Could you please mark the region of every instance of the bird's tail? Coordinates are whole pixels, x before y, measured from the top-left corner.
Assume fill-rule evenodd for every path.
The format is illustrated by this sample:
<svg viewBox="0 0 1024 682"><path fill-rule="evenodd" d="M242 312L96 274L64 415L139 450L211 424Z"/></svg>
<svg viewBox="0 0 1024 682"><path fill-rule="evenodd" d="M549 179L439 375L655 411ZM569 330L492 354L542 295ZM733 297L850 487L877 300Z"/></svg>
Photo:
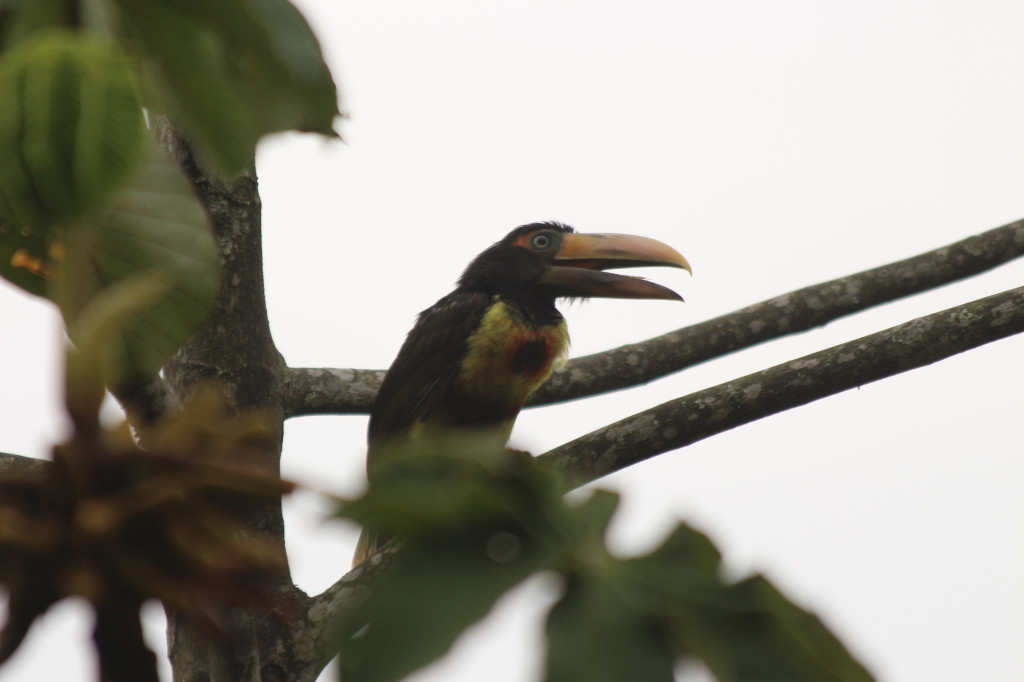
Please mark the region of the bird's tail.
<svg viewBox="0 0 1024 682"><path fill-rule="evenodd" d="M353 569L360 564L368 557L376 552L382 547L386 539L382 540L379 533L373 533L363 528L359 538L352 562Z"/></svg>

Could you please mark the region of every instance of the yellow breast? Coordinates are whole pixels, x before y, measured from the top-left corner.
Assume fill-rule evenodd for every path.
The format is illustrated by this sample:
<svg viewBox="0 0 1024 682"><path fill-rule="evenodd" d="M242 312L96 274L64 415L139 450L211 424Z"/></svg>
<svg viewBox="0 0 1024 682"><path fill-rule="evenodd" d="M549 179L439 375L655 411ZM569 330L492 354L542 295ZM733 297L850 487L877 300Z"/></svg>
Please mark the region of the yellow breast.
<svg viewBox="0 0 1024 682"><path fill-rule="evenodd" d="M463 361L457 380L459 390L470 397L476 395L491 401L497 396L518 410L530 394L546 381L555 367L564 364L569 351L569 338L565 321L560 319L557 323L539 326L532 324L523 318L516 310L495 297L495 302L487 311L480 325L468 340L468 351Z"/></svg>

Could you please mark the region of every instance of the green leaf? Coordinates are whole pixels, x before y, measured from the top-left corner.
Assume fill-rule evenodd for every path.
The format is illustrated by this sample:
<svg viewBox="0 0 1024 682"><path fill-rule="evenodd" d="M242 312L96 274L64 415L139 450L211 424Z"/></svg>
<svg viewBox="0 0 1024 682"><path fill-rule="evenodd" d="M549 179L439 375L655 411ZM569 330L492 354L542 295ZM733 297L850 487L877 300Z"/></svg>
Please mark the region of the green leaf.
<svg viewBox="0 0 1024 682"><path fill-rule="evenodd" d="M69 26L72 22L74 0L0 0L0 51L7 50L17 43L42 30Z"/></svg>
<svg viewBox="0 0 1024 682"><path fill-rule="evenodd" d="M603 544L609 526L618 506L620 497L617 493L601 489L595 489L590 497L576 507L571 515L574 520L577 532L582 539L587 542L595 540Z"/></svg>
<svg viewBox="0 0 1024 682"><path fill-rule="evenodd" d="M672 682L674 657L665 623L641 608L620 591L615 574L602 576L591 572L581 572L570 579L564 596L551 610L547 624L548 648L546 682L620 682L625 679L640 682Z"/></svg>
<svg viewBox="0 0 1024 682"><path fill-rule="evenodd" d="M193 2L189 0L113 0L121 15L125 29L145 61L152 85L153 106L171 114L186 132L201 157L216 170L229 174L239 172L252 163L256 143L263 134L292 128L334 136L331 123L338 114L336 89L313 33L303 17L287 0L219 0L215 2Z"/></svg>
<svg viewBox="0 0 1024 682"><path fill-rule="evenodd" d="M166 291L154 303L120 326L116 341L123 346L123 364L107 379L108 385L151 378L206 317L217 288L217 253L205 214L185 176L154 140L150 140L147 155L134 177L108 205L66 231L64 264L52 295L60 305L72 334L82 313L100 293L143 272L157 273L165 281Z"/></svg>
<svg viewBox="0 0 1024 682"><path fill-rule="evenodd" d="M411 447L376 453L370 488L363 497L344 505L341 513L370 529L416 542L421 538L430 543L438 536L513 523L529 529L531 535L548 544L555 542L553 521L558 518L562 505L558 480L554 475L539 468L530 456L494 448L492 441L480 442L470 438L458 438L448 442L418 443Z"/></svg>
<svg viewBox="0 0 1024 682"><path fill-rule="evenodd" d="M104 397L109 377L118 374L125 360L116 356L125 347L118 338L132 319L154 303L166 292L167 281L156 272L143 272L114 284L93 297L79 316L69 334L76 341L77 347L68 349L65 381L66 385L66 401L70 412L78 423L96 420Z"/></svg>
<svg viewBox="0 0 1024 682"><path fill-rule="evenodd" d="M507 552L507 546L519 540L509 532L497 530L489 536L485 533L440 537L433 543L404 547L394 567L380 579L375 597L359 615L368 625L353 638L340 644L341 675L346 682L389 682L400 679L445 654L462 631L488 614L499 597L541 567L543 555L529 551Z"/></svg>
<svg viewBox="0 0 1024 682"><path fill-rule="evenodd" d="M29 230L7 232L0 224L0 275L12 283L33 294L40 296L47 296L48 281L53 275L55 265L51 257L49 241L42 236Z"/></svg>
<svg viewBox="0 0 1024 682"><path fill-rule="evenodd" d="M19 44L0 60L0 156L4 161L0 166L0 239L9 250L13 243L30 234L49 242L53 228L105 203L115 190L131 173L143 152L144 124L134 74L117 45L61 31L47 31Z"/></svg>
<svg viewBox="0 0 1024 682"><path fill-rule="evenodd" d="M720 682L744 682L751 680L770 682L819 682L823 680L864 681L873 679L819 619L791 602L762 577L758 576L733 584L722 578L719 552L706 536L681 524L658 549L646 556L626 561L621 567L620 590L627 593L649 613L656 614L671 628L677 656L692 655L702 660Z"/></svg>
<svg viewBox="0 0 1024 682"><path fill-rule="evenodd" d="M874 678L847 650L817 617L792 603L762 576L755 576L727 588L697 610L697 619L683 626L689 648L702 659L721 682L737 682L755 679L767 682L816 682L827 680L850 682L869 681Z"/></svg>
<svg viewBox="0 0 1024 682"><path fill-rule="evenodd" d="M393 559L395 564L382 575L374 598L357 617L370 625L357 636L339 644L345 682L384 682L396 680L442 656L464 629L485 616L499 597L534 572L551 564L562 506L558 477L539 469L529 456L495 449L493 445L459 439L453 443L435 443L414 449L383 452L372 472L370 488L362 499L346 504L341 512L379 533L399 535L405 542Z"/></svg>

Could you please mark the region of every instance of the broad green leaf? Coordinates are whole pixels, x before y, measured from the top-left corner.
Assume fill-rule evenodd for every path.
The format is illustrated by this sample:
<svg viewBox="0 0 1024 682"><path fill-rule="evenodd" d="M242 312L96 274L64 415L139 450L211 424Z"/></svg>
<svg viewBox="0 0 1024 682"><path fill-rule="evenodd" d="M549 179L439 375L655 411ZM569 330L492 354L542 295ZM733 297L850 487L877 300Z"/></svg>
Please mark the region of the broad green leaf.
<svg viewBox="0 0 1024 682"><path fill-rule="evenodd" d="M144 123L134 75L120 49L111 43L60 31L48 31L19 44L0 59L0 195L0 239L9 251L21 238L32 235L50 242L53 228L105 203L136 166L143 149Z"/></svg>
<svg viewBox="0 0 1024 682"><path fill-rule="evenodd" d="M418 443L414 446L384 453L378 452L371 476L371 486L363 497L345 505L341 513L365 526L388 535L399 534L413 542L422 537L432 541L435 536L487 528L495 524L517 523L546 545L555 542L555 524L562 508L558 480L554 475L540 469L529 456L494 449L493 443L481 443L472 439L456 439L445 443Z"/></svg>
<svg viewBox="0 0 1024 682"><path fill-rule="evenodd" d="M52 296L59 302L69 327L73 331L80 316L101 292L142 272L153 272L162 277L167 287L164 295L119 328L118 341L123 347L124 364L117 375L108 377L108 382L144 380L153 376L207 315L217 287L217 253L204 212L184 175L154 140L149 140L148 152L137 173L108 205L90 214L88 218L64 230L64 262Z"/></svg>
<svg viewBox="0 0 1024 682"><path fill-rule="evenodd" d="M647 612L658 616L672 631L677 656L691 655L701 659L721 682L744 682L751 680L770 682L819 682L823 680L868 681L871 677L818 618L792 603L762 577L757 576L738 583L729 582L721 575L720 554L706 536L681 524L657 550L646 556L623 562L618 578L620 589Z"/></svg>
<svg viewBox="0 0 1024 682"><path fill-rule="evenodd" d="M564 596L551 610L547 624L548 648L546 682L621 682L625 680L640 682L671 682L673 678L674 655L666 623L629 600L618 588L615 574L599 575L592 572L582 571L570 578Z"/></svg>
<svg viewBox="0 0 1024 682"><path fill-rule="evenodd" d="M370 488L362 499L345 505L342 512L378 532L399 534L404 541L391 567L379 580L374 598L358 616L370 626L351 640L339 643L345 682L381 682L397 680L443 655L463 630L486 615L500 596L534 572L549 565L559 531L561 503L558 477L540 470L530 458L467 440L409 450L383 453L383 462L374 468Z"/></svg>
<svg viewBox="0 0 1024 682"><path fill-rule="evenodd" d="M344 682L390 682L399 679L444 655L465 629L485 616L501 596L541 567L544 556L528 550L510 553L504 550L497 554L493 550L495 544L507 545L512 535L496 530L489 538L486 533L440 537L433 543L404 547L396 565L379 581L375 598L360 615L368 625L354 637L340 646L341 674Z"/></svg>
<svg viewBox="0 0 1024 682"><path fill-rule="evenodd" d="M313 33L303 17L287 0L219 0L215 2L194 2L190 0L112 0L121 14L126 35L132 39L147 67L156 108L167 111L181 124L203 160L223 173L236 173L252 163L256 143L262 135L280 130L295 129L333 135L332 122L338 114L336 89Z"/></svg>
<svg viewBox="0 0 1024 682"><path fill-rule="evenodd" d="M755 576L729 587L695 609L694 620L685 624L687 645L722 682L739 682L754 679L770 682L819 682L826 679L847 682L868 682L873 678L816 616L793 604L762 576Z"/></svg>
<svg viewBox="0 0 1024 682"><path fill-rule="evenodd" d="M609 526L618 506L620 497L617 493L600 489L593 491L590 497L573 510L572 514L578 534L587 542L596 541L603 545Z"/></svg>

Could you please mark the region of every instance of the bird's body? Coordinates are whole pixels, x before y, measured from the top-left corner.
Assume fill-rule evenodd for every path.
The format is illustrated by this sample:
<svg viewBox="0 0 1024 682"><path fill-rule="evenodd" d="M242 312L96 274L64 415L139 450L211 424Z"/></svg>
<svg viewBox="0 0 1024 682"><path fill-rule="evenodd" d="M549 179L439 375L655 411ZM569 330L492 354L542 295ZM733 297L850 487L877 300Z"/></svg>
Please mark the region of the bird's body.
<svg viewBox="0 0 1024 682"><path fill-rule="evenodd" d="M522 405L568 355L569 339L565 321L554 305L557 297L681 298L671 290L643 280L602 272L600 268L642 265L668 265L690 269L684 258L673 250L654 240L623 235L580 235L558 223L537 223L520 227L478 256L467 268L454 291L421 313L381 385L371 415L369 429L368 473L372 484L375 466L387 449L466 436L477 442L504 448ZM384 539L364 532L355 559L356 564L378 549Z"/></svg>
<svg viewBox="0 0 1024 682"><path fill-rule="evenodd" d="M455 292L420 314L414 333L410 333L382 385L371 417L369 439L371 447L398 440L422 441L430 437L449 436L454 431L493 432L503 446L518 413L528 396L547 379L553 369L567 355L569 342L565 321L556 310L540 319L534 319L517 306L496 295Z"/></svg>

